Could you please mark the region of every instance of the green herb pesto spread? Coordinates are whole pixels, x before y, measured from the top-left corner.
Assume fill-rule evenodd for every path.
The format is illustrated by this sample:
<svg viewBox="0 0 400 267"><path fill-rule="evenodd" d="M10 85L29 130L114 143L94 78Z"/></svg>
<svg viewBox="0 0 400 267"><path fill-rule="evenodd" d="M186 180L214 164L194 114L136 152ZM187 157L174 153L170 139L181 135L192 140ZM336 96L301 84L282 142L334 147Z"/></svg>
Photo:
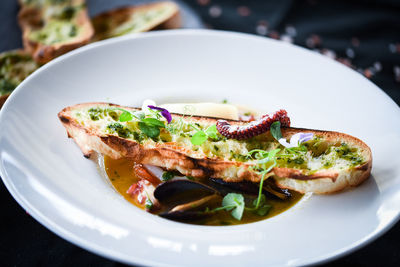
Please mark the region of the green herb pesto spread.
<svg viewBox="0 0 400 267"><path fill-rule="evenodd" d="M39 67L37 63L34 62L30 55L18 53L17 51L11 51L0 54L0 96L9 94L29 75Z"/></svg>
<svg viewBox="0 0 400 267"><path fill-rule="evenodd" d="M243 162L259 163L264 158L250 152L256 150L274 153L274 158L278 167L287 167L302 170L306 173L312 173L318 170L330 168L339 169L351 168L363 164L365 160L358 149L346 143L329 143L320 136L315 136L310 140L303 143L297 147L286 148L279 144L268 132L247 140L240 140L228 139L217 132L208 131L212 126L190 120L190 116L182 117L174 117L169 124L153 114L147 115L140 111L132 111L131 120L121 121L122 114L128 111L116 108L108 108L94 107L89 109L77 111L76 117L82 125L89 119L91 127L97 127L102 133L116 135L123 138L130 139L151 147L158 143L164 143L173 142L178 146L186 148L191 157L199 157L218 158ZM204 133L206 140L199 145L193 144L193 137L200 132ZM150 120L158 120L163 122L157 126L156 135L145 127L151 127L157 123L153 121L149 124ZM148 126L143 127L143 123Z"/></svg>
<svg viewBox="0 0 400 267"><path fill-rule="evenodd" d="M169 10L165 8L160 8L162 9L157 9L139 10L135 12L128 18L126 22L113 29L109 37L113 37L120 36L130 33L134 33L141 32L146 29L158 18L165 15Z"/></svg>
<svg viewBox="0 0 400 267"><path fill-rule="evenodd" d="M82 0L20 0L20 1L23 5L28 6L40 8L43 8L53 6L69 6L78 5L84 3L84 1Z"/></svg>
<svg viewBox="0 0 400 267"><path fill-rule="evenodd" d="M55 20L48 23L42 28L38 30L32 31L29 38L36 41L44 44L49 45L61 42L66 42L74 38L78 35L79 28L73 23L60 21Z"/></svg>
<svg viewBox="0 0 400 267"><path fill-rule="evenodd" d="M136 33L145 31L152 27L161 21L165 20L174 10L170 5L160 5L159 9L153 8L137 9L131 14L128 9L127 12L118 14L117 19L113 16L105 17L101 17L98 19L94 19L93 22L96 34L95 38L99 40L120 36L131 33Z"/></svg>
<svg viewBox="0 0 400 267"><path fill-rule="evenodd" d="M61 42L67 42L79 35L80 29L76 20L77 14L81 9L85 7L84 1L62 0L25 0L24 4L32 7L38 10L37 12L41 12L42 20L40 27L36 28L37 26L33 27L29 35L29 39L42 43L46 45L50 45Z"/></svg>

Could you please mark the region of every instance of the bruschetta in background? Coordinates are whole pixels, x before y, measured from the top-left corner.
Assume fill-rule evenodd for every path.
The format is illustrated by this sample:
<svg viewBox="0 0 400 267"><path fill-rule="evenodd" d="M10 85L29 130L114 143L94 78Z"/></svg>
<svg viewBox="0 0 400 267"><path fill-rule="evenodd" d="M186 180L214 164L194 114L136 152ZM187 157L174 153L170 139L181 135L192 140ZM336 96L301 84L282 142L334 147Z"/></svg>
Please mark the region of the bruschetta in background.
<svg viewBox="0 0 400 267"><path fill-rule="evenodd" d="M90 41L94 33L94 30L86 9L86 4L84 0L19 0L21 7L18 16L18 20L23 32L23 41L24 47L32 56L35 61L41 64L46 63L55 58L63 54L86 44Z"/></svg>
<svg viewBox="0 0 400 267"><path fill-rule="evenodd" d="M95 30L95 34L92 41L97 41L109 38L120 36L131 33L146 32L155 29L173 29L181 27L181 19L178 6L175 3L166 1L167 2L158 2L144 5L123 7L108 11L93 17L92 22Z"/></svg>
<svg viewBox="0 0 400 267"><path fill-rule="evenodd" d="M15 88L29 75L36 70L40 66L33 59L29 53L23 50L19 49L20 50L13 50L0 53L0 108L2 107L8 97Z"/></svg>

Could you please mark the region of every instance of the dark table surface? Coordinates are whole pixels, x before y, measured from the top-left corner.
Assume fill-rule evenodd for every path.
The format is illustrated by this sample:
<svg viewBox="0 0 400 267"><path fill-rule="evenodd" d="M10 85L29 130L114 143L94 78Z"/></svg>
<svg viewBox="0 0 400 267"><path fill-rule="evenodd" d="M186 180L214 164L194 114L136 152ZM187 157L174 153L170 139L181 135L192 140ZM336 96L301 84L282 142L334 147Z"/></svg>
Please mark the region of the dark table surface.
<svg viewBox="0 0 400 267"><path fill-rule="evenodd" d="M206 27L211 28L244 32L266 36L299 45L319 52L350 67L364 75L382 89L399 105L400 101L400 1L344 0L321 1L313 0L304 1L260 0L235 1L231 0L188 0L184 1L203 21ZM35 221L15 202L2 183L0 183L1 222L0 235L0 266L119 266L123 265L88 252L60 238ZM400 223L397 223L394 227L370 244L346 256L326 264L324 266L400 266ZM14 0L1 0L0 5L0 51L21 47L21 34L16 21L18 6ZM190 9L185 17L193 28L199 25L196 17L192 17ZM90 0L89 8L108 4L105 0ZM123 1L134 4L138 1Z"/></svg>

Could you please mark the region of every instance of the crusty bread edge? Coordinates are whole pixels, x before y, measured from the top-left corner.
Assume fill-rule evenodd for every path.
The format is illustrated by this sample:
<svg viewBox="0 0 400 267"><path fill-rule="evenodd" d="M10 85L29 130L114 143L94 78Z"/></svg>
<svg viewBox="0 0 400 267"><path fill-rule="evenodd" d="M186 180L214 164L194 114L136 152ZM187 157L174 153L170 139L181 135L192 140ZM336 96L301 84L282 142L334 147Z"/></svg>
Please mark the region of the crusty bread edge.
<svg viewBox="0 0 400 267"><path fill-rule="evenodd" d="M11 94L6 94L8 95L4 95L0 96L0 110L9 96Z"/></svg>
<svg viewBox="0 0 400 267"><path fill-rule="evenodd" d="M290 189L303 193L311 192L319 194L329 194L338 192L351 187L356 187L370 177L372 166L372 153L370 148L364 142L357 138L348 134L331 131L327 131L315 130L296 128L296 131L317 133L328 140L343 140L362 149L364 157L369 160L362 165L347 171L339 172L335 180L330 177L309 180L295 179L274 176L278 187ZM282 129L283 136L290 135L293 128Z"/></svg>
<svg viewBox="0 0 400 267"><path fill-rule="evenodd" d="M182 27L182 19L179 8L177 4L173 2L169 2L177 6L175 13L168 19L162 23L150 29L151 30L160 30L173 29L177 29Z"/></svg>
<svg viewBox="0 0 400 267"><path fill-rule="evenodd" d="M303 180L288 178L274 177L276 183L280 188L284 188L294 190L298 192L303 193L312 192L318 194L329 194L336 193L349 188L358 186L370 177L371 170L372 166L372 159L358 168L356 168L351 171L347 171L339 174L334 181L329 178L322 178L310 180Z"/></svg>
<svg viewBox="0 0 400 267"><path fill-rule="evenodd" d="M172 148L157 146L153 148L146 148L133 140L129 140L112 135L99 136L79 124L70 116L69 112L71 107L68 107L59 112L58 116L67 131L68 137L73 138L83 153L85 157L90 158L94 152L106 155L116 159L124 157L128 157L137 162L145 164L150 164L180 171L184 175L196 177L206 177L213 173L219 176L224 176L224 173L231 167L241 169L241 175L237 178L230 181L234 181L246 179L259 182L260 176L253 172L247 170L250 165L239 162L234 163L220 160L189 157L182 152Z"/></svg>
<svg viewBox="0 0 400 267"><path fill-rule="evenodd" d="M176 3L169 1L164 1L162 2L158 2L145 4L134 6L128 6L120 7L110 10L104 12L99 14L92 18L93 25L95 25L97 20L106 20L110 18L118 16L122 13L126 13L128 12L132 14L138 10L149 9L154 8L158 6L164 5L166 4L175 6L175 11L170 17L163 21L160 21L157 23L149 25L143 31L157 30L168 29L175 29L180 28L182 24L181 17L178 5ZM102 40L104 38L99 38L95 31L92 41Z"/></svg>
<svg viewBox="0 0 400 267"><path fill-rule="evenodd" d="M5 54L14 53L18 54L22 56L31 55L28 52L22 49L16 49L12 50L4 51L0 53L0 57L1 57ZM9 96L10 96L10 94L0 95L0 110L4 104Z"/></svg>
<svg viewBox="0 0 400 267"><path fill-rule="evenodd" d="M247 169L251 165L246 163L218 160L206 158L196 158L190 157L179 151L159 146L152 148L146 148L134 141L121 138L113 135L99 136L89 131L79 124L70 116L69 112L74 108L79 107L97 105L109 105L119 107L118 105L103 103L85 103L65 108L59 112L58 116L67 131L69 137L72 137L78 145L86 157L90 157L93 152L105 154L113 158L129 157L138 162L146 164L151 164L169 169L176 169L185 175L197 177L206 177L212 175L230 182L238 182L244 180L257 182L261 179L260 175ZM346 188L356 186L360 184L370 176L372 165L372 154L370 148L358 138L343 133L299 128L282 128L282 132L283 136L288 137L297 132L309 132L316 133L323 136L327 139L344 140L361 148L364 156L368 160L363 165L340 172L318 172L309 176L301 175L299 170L286 168L274 168L275 178L277 185L283 188L291 189L303 193L311 192L319 194L328 194L338 192ZM190 119L211 121L216 119L198 116L194 116ZM234 171L238 177L229 177L229 171ZM238 124L243 122L231 121L231 123Z"/></svg>
<svg viewBox="0 0 400 267"><path fill-rule="evenodd" d="M24 48L31 53L32 57L37 63L44 64L59 56L84 45L89 43L94 33L94 30L87 12L87 8L84 8L79 11L77 17L77 24L80 29L79 38L75 38L67 42L59 43L52 45L47 45L28 39L31 32L31 28L29 24L24 17L26 16L26 13L33 12L42 12L38 9L35 9L31 7L26 7L22 4L20 10L18 14L18 21L23 32L23 36L22 36Z"/></svg>

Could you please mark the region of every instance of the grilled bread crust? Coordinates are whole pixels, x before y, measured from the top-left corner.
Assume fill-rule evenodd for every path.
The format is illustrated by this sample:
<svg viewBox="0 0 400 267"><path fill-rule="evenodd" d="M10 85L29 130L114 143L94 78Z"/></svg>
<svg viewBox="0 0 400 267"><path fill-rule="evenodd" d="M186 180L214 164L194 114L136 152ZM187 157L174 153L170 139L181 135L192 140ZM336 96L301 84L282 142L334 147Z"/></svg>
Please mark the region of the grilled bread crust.
<svg viewBox="0 0 400 267"><path fill-rule="evenodd" d="M92 21L95 31L92 41L97 41L113 37L115 28L131 20L133 15L139 12L156 11L165 8L170 8L172 12L166 15L159 15L153 19L148 21L144 27L139 31L142 32L158 29L175 29L181 27L181 20L179 8L175 3L166 1L164 2L160 2L147 4L136 6L128 6L115 9L102 13L94 17ZM126 34L131 32L127 32Z"/></svg>
<svg viewBox="0 0 400 267"><path fill-rule="evenodd" d="M0 60L10 55L16 55L24 57L30 57L30 54L26 51L22 49L18 49L14 50L7 51L0 53ZM1 109L10 94L3 94L5 95L0 95L0 109ZM29 70L30 67L26 65L24 65L23 69L28 72L30 72L33 70ZM25 74L24 76L25 77L17 79L19 80L18 83L23 82L21 81L27 77ZM7 70L7 72L11 74L13 71L17 71L15 69L11 68L11 70ZM36 67L37 68L40 66L36 64L35 68ZM21 75L21 73L22 72L18 71L18 74ZM2 67L0 64L0 68ZM1 81L1 76L0 79Z"/></svg>
<svg viewBox="0 0 400 267"><path fill-rule="evenodd" d="M113 135L102 133L97 130L82 126L72 116L72 110L93 106L108 106L121 107L117 105L104 103L85 103L65 108L57 115L66 129L69 137L73 138L85 156L89 157L95 152L109 156L115 159L127 157L139 163L149 164L172 170L177 170L187 176L200 177L211 177L220 178L229 182L239 182L245 180L255 182L260 182L261 175L249 170L250 163L189 156L185 149L170 143L158 143L153 147L146 147L136 142ZM370 148L362 141L352 136L337 132L295 128L282 128L283 137L288 138L297 132L313 133L323 137L328 141L345 142L352 146L359 148L366 161L363 165L343 170L322 170L310 175L305 175L297 169L274 167L269 176L275 179L278 187L290 189L303 193L310 192L321 194L325 194L337 192L350 187L357 186L370 176L372 164L372 156ZM216 123L218 118L195 116L190 118L193 122ZM233 125L241 125L245 122L235 121L228 121ZM128 110L139 110L134 108L122 107ZM173 117L179 117L179 114L173 114Z"/></svg>
<svg viewBox="0 0 400 267"><path fill-rule="evenodd" d="M7 99L9 95L9 94L5 95L0 96L0 109L1 109Z"/></svg>
<svg viewBox="0 0 400 267"><path fill-rule="evenodd" d="M33 31L41 29L45 25L46 21L44 13L46 9L45 7L36 7L28 4L24 4L24 1L19 1L21 8L18 14L18 20L23 33L23 44L25 49L30 52L34 60L40 64L44 64L59 56L88 43L94 34L94 30L89 17L88 16L86 7L82 7L77 13L74 20L79 28L79 34L71 40L63 41L52 44L44 44L35 40L30 39L30 35ZM78 4L85 5L85 0L74 0L73 3Z"/></svg>

